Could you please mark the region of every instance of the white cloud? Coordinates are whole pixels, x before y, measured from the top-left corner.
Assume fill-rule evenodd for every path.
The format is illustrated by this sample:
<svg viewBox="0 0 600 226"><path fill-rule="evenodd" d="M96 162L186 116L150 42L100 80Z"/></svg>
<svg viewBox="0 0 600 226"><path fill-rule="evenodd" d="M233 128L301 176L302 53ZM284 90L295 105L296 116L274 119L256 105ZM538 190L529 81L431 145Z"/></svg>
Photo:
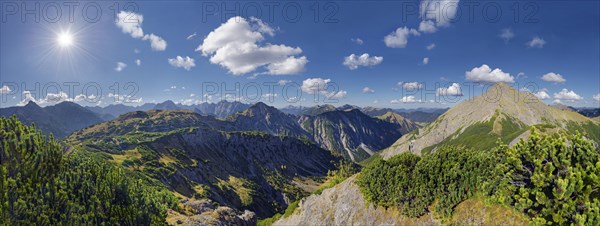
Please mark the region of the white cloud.
<svg viewBox="0 0 600 226"><path fill-rule="evenodd" d="M424 60L421 62L425 65L427 65L429 63L429 59L430 58L426 57L422 59Z"/></svg>
<svg viewBox="0 0 600 226"><path fill-rule="evenodd" d="M522 79L527 78L526 74L523 72L519 72L516 77L518 79Z"/></svg>
<svg viewBox="0 0 600 226"><path fill-rule="evenodd" d="M141 60L140 59L136 59L135 62L137 66L141 66Z"/></svg>
<svg viewBox="0 0 600 226"><path fill-rule="evenodd" d="M320 93L327 90L327 86L331 81L331 79L313 78L309 78L305 80L304 80L302 84L301 89L303 92L311 94Z"/></svg>
<svg viewBox="0 0 600 226"><path fill-rule="evenodd" d="M423 20L431 20L436 22L436 26L448 26L451 20L455 18L458 7L459 0L422 0L420 6L420 15Z"/></svg>
<svg viewBox="0 0 600 226"><path fill-rule="evenodd" d="M471 71L467 71L465 74L466 79L470 81L479 82L494 83L499 82L503 82L514 83L514 77L509 74L502 71L501 69L497 68L493 70L487 65L483 64L482 66L473 68Z"/></svg>
<svg viewBox="0 0 600 226"><path fill-rule="evenodd" d="M420 100L416 100L415 96L409 95L410 96L405 96L400 99L400 102L407 103L411 103L420 102Z"/></svg>
<svg viewBox="0 0 600 226"><path fill-rule="evenodd" d="M143 15L132 12L126 11L122 11L117 14L117 17L115 23L117 27L121 28L122 32L128 34L132 37L137 39L146 40L150 41L152 49L156 51L164 51L167 46L167 42L162 38L154 34L145 34L142 28L142 24L144 19Z"/></svg>
<svg viewBox="0 0 600 226"><path fill-rule="evenodd" d="M362 45L364 43L362 39L358 38L352 38L351 41L359 45Z"/></svg>
<svg viewBox="0 0 600 226"><path fill-rule="evenodd" d="M188 106L200 104L204 103L204 101L197 99L191 98L187 98L189 99L182 99L178 102L175 102L179 104Z"/></svg>
<svg viewBox="0 0 600 226"><path fill-rule="evenodd" d="M140 103L142 102L142 98L134 98L133 96L129 95L122 95L111 93L109 93L108 96L109 98L113 98L113 101L116 103Z"/></svg>
<svg viewBox="0 0 600 226"><path fill-rule="evenodd" d="M127 66L128 65L122 62L117 62L117 65L114 70L118 72L120 72L126 68Z"/></svg>
<svg viewBox="0 0 600 226"><path fill-rule="evenodd" d="M185 39L190 40L196 36L197 34L195 31L194 33L190 35Z"/></svg>
<svg viewBox="0 0 600 226"><path fill-rule="evenodd" d="M419 27L419 31L425 33L433 33L437 31L437 29L434 22L430 20L424 20L420 22Z"/></svg>
<svg viewBox="0 0 600 226"><path fill-rule="evenodd" d="M346 96L347 92L343 90L340 90L336 92L331 91L331 92L326 89L329 87L333 87L335 86L329 83L331 83L331 79L314 78L308 78L302 82L301 90L306 93L313 94L320 94L325 96L329 98L342 98Z"/></svg>
<svg viewBox="0 0 600 226"><path fill-rule="evenodd" d="M268 43L263 45L259 43L264 40L264 34L273 36L275 30L264 23L259 19L253 18L247 19L240 17L232 17L226 22L222 24L217 28L209 33L197 49L204 56L210 57L210 62L214 64L218 64L228 69L231 74L240 75L252 72L264 66L266 71L261 73L274 75L283 74L296 74L302 72L308 60L303 56L296 56L302 53L302 49L298 47L291 47L284 45L277 45Z"/></svg>
<svg viewBox="0 0 600 226"><path fill-rule="evenodd" d="M506 42L510 41L515 35L510 28L505 28L504 30L503 28L499 36L501 38Z"/></svg>
<svg viewBox="0 0 600 226"><path fill-rule="evenodd" d="M417 30L413 29L410 29L406 27L402 27L395 29L397 30L384 37L384 41L387 47L394 48L405 48L408 42L408 37L411 35L415 36L419 36L420 34Z"/></svg>
<svg viewBox="0 0 600 226"><path fill-rule="evenodd" d="M600 102L600 93L599 93L593 96L594 101L595 100L599 102Z"/></svg>
<svg viewBox="0 0 600 226"><path fill-rule="evenodd" d="M412 91L419 90L423 88L423 84L416 82L399 82L398 85L402 87L404 89L408 91Z"/></svg>
<svg viewBox="0 0 600 226"><path fill-rule="evenodd" d="M279 85L283 86L293 81L289 80L279 80L278 83Z"/></svg>
<svg viewBox="0 0 600 226"><path fill-rule="evenodd" d="M376 92L372 89L368 87L364 87L362 90L363 93L373 93Z"/></svg>
<svg viewBox="0 0 600 226"><path fill-rule="evenodd" d="M74 97L72 101L74 102L78 102L82 101L87 100L88 97L83 94L80 94ZM91 97L95 97L96 96L90 95ZM89 99L93 99L95 98L91 98Z"/></svg>
<svg viewBox="0 0 600 226"><path fill-rule="evenodd" d="M532 40L526 43L530 48L543 48L543 47L546 43L547 42L543 39L539 37L534 37Z"/></svg>
<svg viewBox="0 0 600 226"><path fill-rule="evenodd" d="M84 94L79 94L73 98L69 98L68 94L64 92L60 91L57 93L47 93L45 98L36 99L30 91L27 90L22 92L24 97L16 106L23 106L30 102L30 101L34 102L39 105L43 105L54 104L66 101L73 102L79 102L87 100L96 100L96 96L92 95L86 97Z"/></svg>
<svg viewBox="0 0 600 226"><path fill-rule="evenodd" d="M408 103L419 103L422 101L416 99L415 96L409 95L410 96L405 96L400 99L395 99L390 101L391 104Z"/></svg>
<svg viewBox="0 0 600 226"><path fill-rule="evenodd" d="M192 58L191 58L188 56L184 57L178 56L176 58L168 59L168 61L171 66L179 68L183 68L188 71L192 68L196 66L195 64L195 60Z"/></svg>
<svg viewBox="0 0 600 226"><path fill-rule="evenodd" d="M0 90L0 94L6 94L12 91L8 86L5 85L1 87Z"/></svg>
<svg viewBox="0 0 600 226"><path fill-rule="evenodd" d="M165 50L167 46L167 42L163 39L160 37L153 34L148 34L150 35L144 35L143 40L149 40L151 44L152 49L156 51L163 51Z"/></svg>
<svg viewBox="0 0 600 226"><path fill-rule="evenodd" d="M304 56L297 58L293 56L289 57L283 61L279 62L274 62L270 64L267 66L268 72L267 74L282 75L296 74L300 73L304 71L304 67L308 61L306 57Z"/></svg>
<svg viewBox="0 0 600 226"><path fill-rule="evenodd" d="M551 72L546 74L545 74L540 78L543 80L547 82L559 83L563 83L566 82L566 79L563 78L562 75L561 75L557 73Z"/></svg>
<svg viewBox="0 0 600 226"><path fill-rule="evenodd" d="M263 94L262 97L265 99L273 98L278 97L278 94L276 93L265 93L267 94Z"/></svg>
<svg viewBox="0 0 600 226"><path fill-rule="evenodd" d="M541 90L537 92L533 94L533 95L542 100L549 99L551 98L549 94L544 90Z"/></svg>
<svg viewBox="0 0 600 226"><path fill-rule="evenodd" d="M432 43L427 46L426 47L427 50L431 50L435 48L436 46L436 44L434 43Z"/></svg>
<svg viewBox="0 0 600 226"><path fill-rule="evenodd" d="M453 84L446 88L445 87L439 88L437 89L436 94L439 96L463 96L460 85L457 83L453 83Z"/></svg>
<svg viewBox="0 0 600 226"><path fill-rule="evenodd" d="M121 28L122 32L125 33L129 34L134 38L142 38L144 35L143 29L142 29L141 25L143 22L144 18L141 14L137 14L133 12L123 11L122 11L117 14L117 18L115 22L117 27Z"/></svg>
<svg viewBox="0 0 600 226"><path fill-rule="evenodd" d="M324 95L331 99L340 99L346 97L347 93L346 91L342 90L341 91L326 93L328 94Z"/></svg>
<svg viewBox="0 0 600 226"><path fill-rule="evenodd" d="M563 100L570 101L570 102L582 100L583 98L577 94L573 91L572 90L570 91L567 89L563 89L558 93L554 93L553 97L558 100Z"/></svg>
<svg viewBox="0 0 600 226"><path fill-rule="evenodd" d="M344 60L343 65L347 66L350 70L354 70L361 66L372 66L380 64L383 60L383 57L379 56L371 56L366 53L361 54L363 55L358 56L354 54L352 54L344 58Z"/></svg>

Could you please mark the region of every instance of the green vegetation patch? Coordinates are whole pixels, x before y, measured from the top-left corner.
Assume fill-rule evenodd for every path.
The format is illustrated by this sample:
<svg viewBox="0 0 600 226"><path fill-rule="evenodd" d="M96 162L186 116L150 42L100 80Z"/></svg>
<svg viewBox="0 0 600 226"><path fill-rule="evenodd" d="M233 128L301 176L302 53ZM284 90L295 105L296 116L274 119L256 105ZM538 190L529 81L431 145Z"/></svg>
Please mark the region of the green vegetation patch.
<svg viewBox="0 0 600 226"><path fill-rule="evenodd" d="M379 206L400 208L402 214L412 217L417 217L429 212L434 212L449 220L458 204L478 193L492 203L509 206L521 213L537 225L600 225L600 151L593 141L587 139L577 132L570 134L564 131L551 135L540 135L534 128L528 140L522 140L512 147L500 143L489 151L478 151L457 146L442 146L434 153L420 157L410 153L403 153L387 160L377 159L362 170L357 182L365 198L369 201Z"/></svg>
<svg viewBox="0 0 600 226"><path fill-rule="evenodd" d="M164 225L167 208L176 208L176 198L165 187L156 186L113 164L108 163L96 155L89 155L77 152L67 156L63 152L62 146L51 137L47 138L33 126L25 126L13 116L9 119L0 118L0 225L84 225L88 224L99 225Z"/></svg>

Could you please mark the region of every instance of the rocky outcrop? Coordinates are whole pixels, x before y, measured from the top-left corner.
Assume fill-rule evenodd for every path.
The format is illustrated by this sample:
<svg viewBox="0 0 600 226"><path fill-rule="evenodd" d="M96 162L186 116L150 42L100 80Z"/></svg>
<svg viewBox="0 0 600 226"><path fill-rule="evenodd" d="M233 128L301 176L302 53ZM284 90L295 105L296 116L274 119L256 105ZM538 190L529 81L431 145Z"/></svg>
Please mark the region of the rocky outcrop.
<svg viewBox="0 0 600 226"><path fill-rule="evenodd" d="M312 195L303 199L300 203L298 207L290 217L280 219L273 224L285 226L294 225L437 225L440 223L430 215L425 215L419 218L410 218L403 216L396 208L388 208L376 207L366 202L363 197L358 187L355 183L356 179L356 175L331 188L324 190L320 195Z"/></svg>
<svg viewBox="0 0 600 226"><path fill-rule="evenodd" d="M257 218L255 213L247 210L240 212L226 206L215 206L211 200L205 199L198 200L185 198L180 200L180 205L182 208L184 213L177 212L173 210L168 211L167 223L171 225L196 226L197 225L213 225L217 226L234 225L247 226L256 225Z"/></svg>

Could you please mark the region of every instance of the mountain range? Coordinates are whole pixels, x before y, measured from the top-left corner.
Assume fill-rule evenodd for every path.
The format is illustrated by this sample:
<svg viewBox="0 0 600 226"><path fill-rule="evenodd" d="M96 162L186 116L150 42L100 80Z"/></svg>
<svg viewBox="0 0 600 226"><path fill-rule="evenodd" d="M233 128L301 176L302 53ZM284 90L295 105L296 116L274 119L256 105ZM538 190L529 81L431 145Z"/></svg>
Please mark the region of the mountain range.
<svg viewBox="0 0 600 226"><path fill-rule="evenodd" d="M105 120L103 115L93 112L77 104L70 102L62 102L55 105L42 108L35 103L31 101L24 106L20 107L16 107L0 108L0 116L9 117L12 115L16 115L19 119L19 120L27 125L35 124L36 128L40 129L47 133L52 133L55 137L60 138L64 137L72 132L103 121Z"/></svg>
<svg viewBox="0 0 600 226"><path fill-rule="evenodd" d="M402 217L396 210L383 209L367 202L353 176L330 189L318 189L324 184L330 183L339 171L360 162L364 165L380 157L387 159L405 152L423 155L436 152L442 146L461 146L485 151L495 146L498 141L511 145L529 136L532 130L550 134L566 131L579 131L588 139L600 144L600 120L587 118L570 107L546 105L529 92L520 92L503 83L497 83L482 95L460 103L449 109L425 109L405 110L369 107L321 105L310 107L289 107L278 109L261 102L251 105L235 102L222 102L210 104L183 105L168 101L157 104L145 104L140 106L112 105L105 107L83 107L75 103L65 102L42 108L32 101L23 107L0 108L0 116L15 115L26 124L35 124L37 128L63 139L66 153L77 153L119 166L136 176L165 187L181 199L181 208L195 210L188 214L172 210L168 213L172 219L199 224L212 222L254 222L254 214L262 219L284 211L288 207L292 207L292 215L278 220L275 225L300 224L431 224L441 223L431 214L418 219ZM487 217L483 212L472 213L467 204L461 204L456 207L457 214L463 213L461 220L481 220ZM432 117L430 123L417 124L404 115L416 113ZM475 200L468 200L481 209L490 208ZM231 221L221 219L226 215L234 216ZM212 214L210 220L200 215Z"/></svg>
<svg viewBox="0 0 600 226"><path fill-rule="evenodd" d="M334 169L334 163L340 160L329 152L307 141L287 136L277 136L266 133L253 131L226 131L229 122L217 120L208 116L203 116L188 110L151 110L144 112L139 111L125 114L113 120L95 125L76 132L65 139L68 143L85 151L95 154L147 177L160 181L171 190L182 196L199 199L206 198L237 209L251 209L261 216L269 216L285 207L289 199L295 200L299 196L308 192L291 185L310 181L309 177L326 176L328 171Z"/></svg>

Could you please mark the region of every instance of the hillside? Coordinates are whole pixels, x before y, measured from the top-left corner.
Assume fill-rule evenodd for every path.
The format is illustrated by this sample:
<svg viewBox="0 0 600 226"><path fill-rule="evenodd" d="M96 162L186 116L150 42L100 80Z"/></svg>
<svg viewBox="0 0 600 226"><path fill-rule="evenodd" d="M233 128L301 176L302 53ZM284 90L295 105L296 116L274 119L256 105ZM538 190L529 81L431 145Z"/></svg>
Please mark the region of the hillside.
<svg viewBox="0 0 600 226"><path fill-rule="evenodd" d="M241 112L236 113L227 117L225 120L230 122L236 126L239 130L252 131L263 131L275 135L286 135L295 137L308 139L310 135L300 127L300 125L296 122L296 118L291 115L286 114L273 107L267 105L261 102L256 104Z"/></svg>
<svg viewBox="0 0 600 226"><path fill-rule="evenodd" d="M500 143L489 151L453 146L445 146L433 153L420 156L408 151L385 160L378 158L362 169L359 174L330 189L303 199L294 211L288 211L275 225L316 225L384 224L403 225L427 224L462 225L593 225L600 223L600 202L598 198L600 185L597 179L600 168L600 153L596 144L577 133L573 134L562 131L557 134L541 134L534 130L528 139L520 141L512 147Z"/></svg>
<svg viewBox="0 0 600 226"><path fill-rule="evenodd" d="M176 198L162 186L155 186L152 181L144 180L120 168L81 153L66 154L61 144L52 138L44 136L37 128L23 125L16 117L6 118L0 116L0 177L0 225L85 225L90 224L105 225L164 225L167 209L176 207Z"/></svg>
<svg viewBox="0 0 600 226"><path fill-rule="evenodd" d="M405 128L400 124L392 123L371 117L356 109L344 111L338 110L327 112L314 116L305 115L300 117L299 122L303 129L312 135L312 139L326 149L332 151L353 161L358 162L371 156L378 150L385 148L406 132L414 128L414 124L406 123Z"/></svg>
<svg viewBox="0 0 600 226"><path fill-rule="evenodd" d="M296 210L288 217L282 217L273 224L282 226L289 225L441 225L442 223L432 212L420 217L409 217L402 215L402 212L395 208L390 208L378 207L371 203L367 202L356 183L357 176L353 176L332 188L324 190L321 194L315 194L303 199ZM515 211L497 204L493 205L484 204L484 200L473 198L465 201L457 206L455 216L448 224L461 225L467 224L492 225L527 225L527 221L518 213Z"/></svg>
<svg viewBox="0 0 600 226"><path fill-rule="evenodd" d="M567 130L572 131L576 130L585 131L589 137L597 142L600 142L600 125L593 121L575 112L562 110L546 105L529 92L520 92L505 83L497 83L485 93L470 100L466 100L454 106L426 127L420 128L404 136L382 152L383 158L388 158L399 153L409 151L415 153L430 152L441 144L457 144L469 147L486 149L492 147L499 137L504 143L510 143L514 140L526 136L530 127L536 125L544 128L551 132L558 130Z"/></svg>
<svg viewBox="0 0 600 226"><path fill-rule="evenodd" d="M387 122L399 125L401 128L401 132L404 134L408 133L418 128L417 124L397 113L390 111L387 112L381 115L376 116L376 118L380 119Z"/></svg>
<svg viewBox="0 0 600 226"><path fill-rule="evenodd" d="M267 133L252 131L240 131L232 127L230 123L185 110L171 111L154 110L146 112L134 112L125 114L114 120L96 125L72 134L65 140L77 149L94 154L146 177L158 180L174 192L185 197L200 199L209 199L241 211L247 209L254 211L260 217L269 216L286 207L288 202L296 200L309 192L294 185L314 177L325 177L339 159L314 144L286 136L275 136Z"/></svg>

